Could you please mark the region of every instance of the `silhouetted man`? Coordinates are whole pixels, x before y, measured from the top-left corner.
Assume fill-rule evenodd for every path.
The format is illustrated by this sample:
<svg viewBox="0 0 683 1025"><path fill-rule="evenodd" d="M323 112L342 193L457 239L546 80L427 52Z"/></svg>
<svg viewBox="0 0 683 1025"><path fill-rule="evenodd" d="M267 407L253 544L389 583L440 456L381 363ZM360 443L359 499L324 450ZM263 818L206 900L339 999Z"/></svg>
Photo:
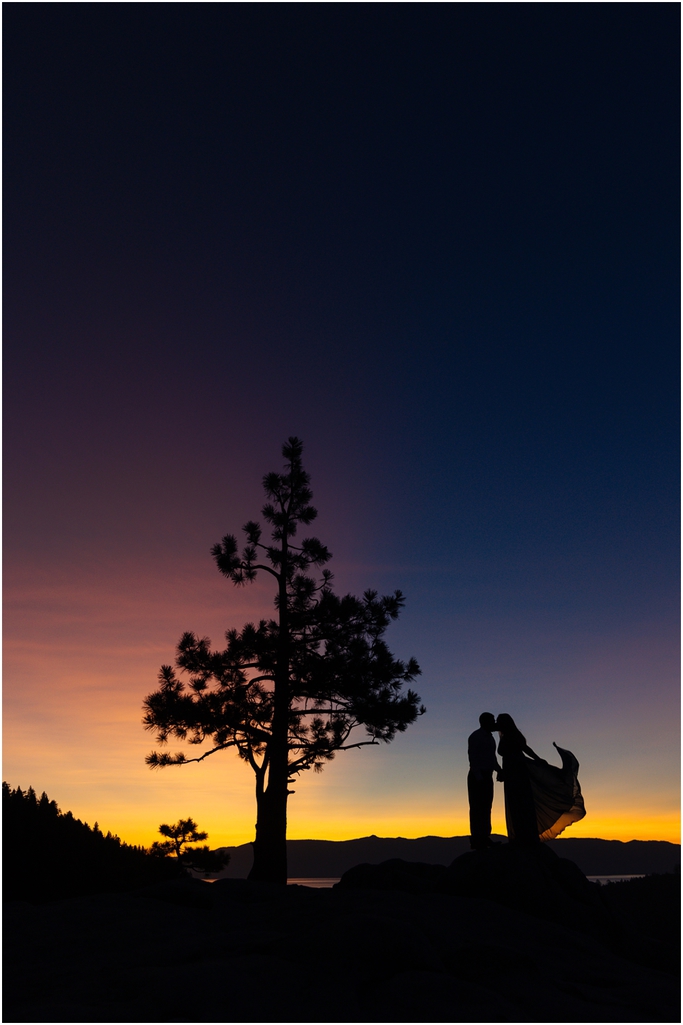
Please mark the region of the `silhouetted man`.
<svg viewBox="0 0 683 1025"><path fill-rule="evenodd" d="M495 770L498 782L502 780L502 769L496 757L496 744L492 735L496 725L495 715L485 712L479 717L480 727L468 737L468 753L470 768L467 780L470 813L471 849L480 850L493 845L491 837L491 812L494 793L493 774Z"/></svg>

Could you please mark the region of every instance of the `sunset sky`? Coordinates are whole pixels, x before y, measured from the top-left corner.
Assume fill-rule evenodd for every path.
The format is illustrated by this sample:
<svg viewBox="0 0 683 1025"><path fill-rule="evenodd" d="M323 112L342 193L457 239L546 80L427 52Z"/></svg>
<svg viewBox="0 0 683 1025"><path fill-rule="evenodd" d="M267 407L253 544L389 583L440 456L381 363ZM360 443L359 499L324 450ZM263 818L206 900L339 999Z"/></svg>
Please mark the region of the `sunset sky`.
<svg viewBox="0 0 683 1025"><path fill-rule="evenodd" d="M481 711L510 712L536 752L553 761L553 740L576 753L588 815L565 835L679 840L678 199L678 4L13 4L5 5L5 550L4 778L13 786L33 786L79 817L147 845L162 822L192 815L216 845L251 841L255 816L252 771L227 752L195 765L152 772L143 762L154 741L141 727L142 703L185 629L221 642L225 630L269 614L273 595L267 579L239 591L214 568L209 548L261 512L263 473L280 469L282 441L300 435L319 514L314 533L330 547L337 591L403 590L407 608L386 636L393 651L422 665L417 689L429 712L389 746L341 753L321 775L303 774L288 805L290 838L467 834L466 743ZM497 787L493 830L504 832L502 787Z"/></svg>

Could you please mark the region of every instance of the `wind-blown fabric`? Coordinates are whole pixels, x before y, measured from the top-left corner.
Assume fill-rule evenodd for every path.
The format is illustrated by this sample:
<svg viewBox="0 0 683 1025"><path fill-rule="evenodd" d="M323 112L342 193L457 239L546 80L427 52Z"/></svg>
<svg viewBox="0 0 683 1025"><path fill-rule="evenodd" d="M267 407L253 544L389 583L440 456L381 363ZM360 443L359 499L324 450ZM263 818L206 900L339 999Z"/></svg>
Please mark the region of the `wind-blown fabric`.
<svg viewBox="0 0 683 1025"><path fill-rule="evenodd" d="M567 827L585 817L586 812L578 778L579 762L570 751L561 748L554 744L562 760L562 767L557 767L540 758L526 760L536 812L538 830L541 841L547 841L555 838Z"/></svg>

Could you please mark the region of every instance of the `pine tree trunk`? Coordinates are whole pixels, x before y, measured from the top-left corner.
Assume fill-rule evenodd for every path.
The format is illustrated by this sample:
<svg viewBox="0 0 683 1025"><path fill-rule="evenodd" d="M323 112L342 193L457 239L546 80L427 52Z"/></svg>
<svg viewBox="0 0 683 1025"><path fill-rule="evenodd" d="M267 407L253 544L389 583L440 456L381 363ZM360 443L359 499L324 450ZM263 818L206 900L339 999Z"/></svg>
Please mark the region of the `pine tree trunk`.
<svg viewBox="0 0 683 1025"><path fill-rule="evenodd" d="M257 784L257 814L256 835L254 843L254 862L248 879L258 881L266 881L286 885L287 879L287 854L286 843L288 780L289 651L289 638L286 577L286 541L283 545L282 567L279 584L279 627L278 662L275 672L272 732L268 745L268 783L265 789Z"/></svg>
<svg viewBox="0 0 683 1025"><path fill-rule="evenodd" d="M285 885L287 880L286 831L287 781L286 770L284 776L284 787L281 781L276 779L276 775L271 770L268 786L264 792L257 796L257 813L256 834L253 846L254 862L248 877L250 880L272 882Z"/></svg>
<svg viewBox="0 0 683 1025"><path fill-rule="evenodd" d="M268 746L268 783L264 789L263 780L257 782L257 812L256 835L254 843L254 862L249 876L250 880L266 881L286 885L287 871L286 833L287 825L288 773L288 736L287 709L282 700L282 694L276 696L271 737Z"/></svg>
<svg viewBox="0 0 683 1025"><path fill-rule="evenodd" d="M268 781L266 788L257 784L257 812L256 835L254 843L254 863L248 879L273 882L285 885L287 880L287 855L286 846L288 779L288 726L286 690L287 679L278 691L278 681L276 680L275 706L272 727L272 735L268 745L269 750Z"/></svg>

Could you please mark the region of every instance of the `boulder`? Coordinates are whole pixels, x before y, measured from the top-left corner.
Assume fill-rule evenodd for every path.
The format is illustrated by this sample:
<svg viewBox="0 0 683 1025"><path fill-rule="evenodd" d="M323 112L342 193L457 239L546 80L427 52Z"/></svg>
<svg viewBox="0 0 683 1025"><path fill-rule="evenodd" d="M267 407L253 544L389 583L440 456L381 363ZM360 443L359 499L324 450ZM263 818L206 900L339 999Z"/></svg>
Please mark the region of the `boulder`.
<svg viewBox="0 0 683 1025"><path fill-rule="evenodd" d="M613 939L618 929L615 921L601 897L599 885L589 882L577 866L556 854L544 845L528 848L508 844L493 847L483 851L470 851L455 859L449 867L407 862L395 858L377 865L362 864L344 873L335 888L394 891L408 893L441 893L453 896L485 899L545 920L564 924L607 940Z"/></svg>
<svg viewBox="0 0 683 1025"><path fill-rule="evenodd" d="M591 883L573 862L561 858L542 843L532 848L507 844L480 851L471 851L455 859L437 885L438 891L456 896L484 898L544 919L572 924L576 928L590 926L590 932L600 921L606 929L611 920L602 900L598 884Z"/></svg>
<svg viewBox="0 0 683 1025"><path fill-rule="evenodd" d="M368 864L360 864L350 869L342 875L339 882L335 884L334 889L364 889L418 893L435 892L440 881L444 879L448 871L445 866L410 862L399 859L390 859L378 865Z"/></svg>

